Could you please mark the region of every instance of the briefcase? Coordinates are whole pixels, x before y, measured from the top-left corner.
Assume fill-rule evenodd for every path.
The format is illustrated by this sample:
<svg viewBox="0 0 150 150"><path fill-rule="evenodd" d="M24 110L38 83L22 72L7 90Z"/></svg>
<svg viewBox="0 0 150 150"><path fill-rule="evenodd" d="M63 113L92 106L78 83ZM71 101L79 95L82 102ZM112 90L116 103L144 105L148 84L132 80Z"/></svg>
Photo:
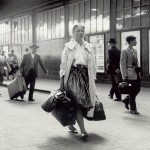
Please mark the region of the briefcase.
<svg viewBox="0 0 150 150"><path fill-rule="evenodd" d="M49 113L53 110L56 105L58 101L62 101L65 97L65 91L61 91L58 89L59 90L55 90L51 91L51 92L46 99L46 100L41 106L41 108L45 111Z"/></svg>
<svg viewBox="0 0 150 150"><path fill-rule="evenodd" d="M131 87L127 82L123 82L119 84L118 89L121 95L122 94L129 94L131 91Z"/></svg>
<svg viewBox="0 0 150 150"><path fill-rule="evenodd" d="M23 99L25 92L26 94L27 87L26 89L26 84L24 78L22 76L18 76L7 85L8 89L8 91L10 99L13 99L19 97L19 96Z"/></svg>
<svg viewBox="0 0 150 150"><path fill-rule="evenodd" d="M75 102L74 102L71 100L69 99L68 101L68 98L66 98L62 101L59 101L56 106L51 112L52 115L59 121L62 126L72 125L75 124L76 112L76 106Z"/></svg>

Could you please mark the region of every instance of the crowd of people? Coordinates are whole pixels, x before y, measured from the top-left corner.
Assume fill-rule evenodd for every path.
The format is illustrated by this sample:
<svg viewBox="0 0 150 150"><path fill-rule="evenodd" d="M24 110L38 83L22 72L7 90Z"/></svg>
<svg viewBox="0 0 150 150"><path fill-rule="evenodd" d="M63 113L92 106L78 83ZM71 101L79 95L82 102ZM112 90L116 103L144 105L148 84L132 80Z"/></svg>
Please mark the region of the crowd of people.
<svg viewBox="0 0 150 150"><path fill-rule="evenodd" d="M60 90L65 90L71 98L75 103L77 107L76 120L79 126L82 138L87 138L88 136L84 123L84 119L83 112L88 111L88 114L91 118L93 115L93 108L95 104L96 98L96 88L95 84L96 76L96 67L93 54L93 50L92 45L84 40L85 27L81 25L75 25L72 30L73 34L73 38L69 42L65 44L65 47L62 53L60 69ZM115 93L116 98L115 101L122 101L127 109L130 109L131 114L139 114L136 104L136 97L140 90L140 74L136 70L137 67L139 67L137 52L132 46L136 46L136 37L131 35L126 38L127 44L128 42L128 47L120 51L116 47L117 42L114 38L110 38L108 42L110 47L108 51L107 72L110 76L112 82L112 86L109 95L112 99ZM33 96L34 90L37 74L37 67L39 63L45 73L48 74L48 71L45 66L39 54L35 53L39 47L34 43L30 47L30 51L25 54L24 55L19 68L17 58L13 50L12 50L7 59L4 56L0 55L0 81L4 73L4 66L6 66L12 75L19 69L19 75L23 76L25 80L27 86L30 85L28 100L30 101L34 101ZM118 89L118 86L121 81L131 84L131 90L126 98L122 100L122 96ZM77 134L78 132L76 128L72 125L67 126L71 132Z"/></svg>

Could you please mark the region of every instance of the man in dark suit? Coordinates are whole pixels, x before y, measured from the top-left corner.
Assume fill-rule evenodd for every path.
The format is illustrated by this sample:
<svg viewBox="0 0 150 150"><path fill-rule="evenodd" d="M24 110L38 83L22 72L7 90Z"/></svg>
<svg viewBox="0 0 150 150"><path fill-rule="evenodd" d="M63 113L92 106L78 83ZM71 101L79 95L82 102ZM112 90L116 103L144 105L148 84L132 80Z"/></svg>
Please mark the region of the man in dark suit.
<svg viewBox="0 0 150 150"><path fill-rule="evenodd" d="M108 53L107 68L107 72L110 76L111 78L112 86L109 94L110 98L113 98L114 92L116 97L115 101L121 101L121 95L118 90L118 86L121 79L120 68L120 49L119 51L116 47L116 43L117 43L115 39L114 38L110 38L110 39L107 43L109 44L110 48L108 49Z"/></svg>
<svg viewBox="0 0 150 150"><path fill-rule="evenodd" d="M39 54L36 54L37 48L40 48L34 43L30 46L31 52L24 54L23 59L20 66L20 75L24 75L23 76L26 82L27 88L30 83L30 88L28 100L30 101L34 101L33 96L33 95L35 84L36 79L37 75L38 64L40 64L41 67L46 74L48 74L48 72L44 64L43 63Z"/></svg>

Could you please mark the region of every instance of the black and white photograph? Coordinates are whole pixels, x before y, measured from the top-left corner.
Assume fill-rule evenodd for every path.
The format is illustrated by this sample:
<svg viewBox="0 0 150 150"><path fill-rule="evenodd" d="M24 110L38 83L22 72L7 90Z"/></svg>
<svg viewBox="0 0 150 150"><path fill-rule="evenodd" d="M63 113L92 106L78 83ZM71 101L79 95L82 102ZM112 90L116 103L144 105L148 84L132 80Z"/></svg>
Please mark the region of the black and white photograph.
<svg viewBox="0 0 150 150"><path fill-rule="evenodd" d="M149 111L150 103L150 0L0 0L0 150L150 150L150 115Z"/></svg>

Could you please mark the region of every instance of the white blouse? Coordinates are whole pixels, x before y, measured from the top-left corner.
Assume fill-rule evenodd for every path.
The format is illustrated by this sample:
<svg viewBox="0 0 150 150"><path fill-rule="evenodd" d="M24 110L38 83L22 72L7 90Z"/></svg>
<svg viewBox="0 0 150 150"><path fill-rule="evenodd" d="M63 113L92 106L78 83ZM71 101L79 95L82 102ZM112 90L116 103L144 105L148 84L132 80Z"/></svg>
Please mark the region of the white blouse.
<svg viewBox="0 0 150 150"><path fill-rule="evenodd" d="M76 43L76 47L75 45L77 51L76 52L75 58L74 59L73 66L79 65L78 64L87 66L87 57L88 55L86 53L85 46L84 42L83 45L81 45L75 41L74 42Z"/></svg>

